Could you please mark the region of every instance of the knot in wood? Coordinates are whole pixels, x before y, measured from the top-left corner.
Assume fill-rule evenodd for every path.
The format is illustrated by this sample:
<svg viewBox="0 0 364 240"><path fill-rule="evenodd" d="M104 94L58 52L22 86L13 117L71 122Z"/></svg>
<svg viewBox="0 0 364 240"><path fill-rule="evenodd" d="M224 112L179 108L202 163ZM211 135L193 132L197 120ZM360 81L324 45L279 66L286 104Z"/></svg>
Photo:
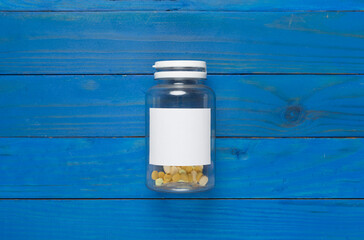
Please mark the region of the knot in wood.
<svg viewBox="0 0 364 240"><path fill-rule="evenodd" d="M285 124L291 126L300 124L302 121L303 123L305 112L301 105L291 105L286 108L283 113L283 117Z"/></svg>

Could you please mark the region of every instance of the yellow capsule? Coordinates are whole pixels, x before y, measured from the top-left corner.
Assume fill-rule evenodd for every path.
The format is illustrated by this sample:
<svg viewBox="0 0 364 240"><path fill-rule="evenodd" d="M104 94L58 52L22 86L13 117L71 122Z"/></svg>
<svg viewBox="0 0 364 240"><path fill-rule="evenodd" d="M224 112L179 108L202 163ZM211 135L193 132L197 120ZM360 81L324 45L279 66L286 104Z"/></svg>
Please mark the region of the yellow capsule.
<svg viewBox="0 0 364 240"><path fill-rule="evenodd" d="M186 166L185 169L187 173L189 173L193 170L192 166Z"/></svg>
<svg viewBox="0 0 364 240"><path fill-rule="evenodd" d="M197 182L199 182L202 176L203 176L202 172L199 172L196 177Z"/></svg>
<svg viewBox="0 0 364 240"><path fill-rule="evenodd" d="M178 182L180 179L180 174L177 173L172 176L172 181L174 182Z"/></svg>
<svg viewBox="0 0 364 240"><path fill-rule="evenodd" d="M202 172L203 170L203 165L199 165L201 166L195 166L195 170L198 172Z"/></svg>
<svg viewBox="0 0 364 240"><path fill-rule="evenodd" d="M193 183L197 183L197 173L194 169L191 173L192 177L192 181Z"/></svg>
<svg viewBox="0 0 364 240"><path fill-rule="evenodd" d="M201 186L205 186L206 185L208 181L208 177L204 175L204 176L201 177L199 181L199 185Z"/></svg>
<svg viewBox="0 0 364 240"><path fill-rule="evenodd" d="M158 178L158 171L153 171L151 175L151 177L154 181L155 180Z"/></svg>
<svg viewBox="0 0 364 240"><path fill-rule="evenodd" d="M161 171L161 172L158 173L158 177L160 178L164 178L165 173Z"/></svg>
<svg viewBox="0 0 364 240"><path fill-rule="evenodd" d="M169 174L171 171L171 166L163 166L163 169L165 173Z"/></svg>
<svg viewBox="0 0 364 240"><path fill-rule="evenodd" d="M188 182L188 177L185 173L180 175L180 180L185 181L183 182Z"/></svg>
<svg viewBox="0 0 364 240"><path fill-rule="evenodd" d="M186 174L186 171L184 169L180 169L179 172L179 174Z"/></svg>
<svg viewBox="0 0 364 240"><path fill-rule="evenodd" d="M157 186L161 186L163 183L163 179L161 178L159 178L155 180L155 185Z"/></svg>
<svg viewBox="0 0 364 240"><path fill-rule="evenodd" d="M174 166L172 166L170 172L170 173L172 176L176 174L177 172L178 174L178 168Z"/></svg>
<svg viewBox="0 0 364 240"><path fill-rule="evenodd" d="M188 176L188 182L193 182L193 178L191 173L189 173Z"/></svg>
<svg viewBox="0 0 364 240"><path fill-rule="evenodd" d="M172 180L172 176L169 174L165 174L164 177L164 183L170 182Z"/></svg>

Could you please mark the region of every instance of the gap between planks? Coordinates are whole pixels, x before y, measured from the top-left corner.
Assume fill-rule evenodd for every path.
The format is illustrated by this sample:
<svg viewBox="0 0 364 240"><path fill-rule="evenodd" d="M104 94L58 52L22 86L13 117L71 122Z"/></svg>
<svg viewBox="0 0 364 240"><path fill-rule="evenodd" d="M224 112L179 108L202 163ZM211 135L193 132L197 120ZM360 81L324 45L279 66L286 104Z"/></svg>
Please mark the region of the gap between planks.
<svg viewBox="0 0 364 240"><path fill-rule="evenodd" d="M77 200L82 201L86 200L89 201L102 200L106 201L113 200L119 201L140 200L142 201L147 200L145 201L154 200L183 200L181 201L190 200L203 200L201 201L210 200L237 200L252 201L250 200L268 201L295 200L304 200L302 201L308 200L306 201L313 200L319 200L323 201L330 200L364 200L364 198L0 198L0 201L12 201L16 200L23 201L30 201L34 200L39 201L46 201L53 200L58 201Z"/></svg>
<svg viewBox="0 0 364 240"><path fill-rule="evenodd" d="M26 74L18 73L20 74L4 74L0 73L0 76L151 76L154 74L152 73L69 73L71 74L63 73L38 73L34 74L30 73ZM254 75L252 76L267 75L325 75L330 75L328 76L335 75L364 75L364 73L264 73L259 72L255 73L209 73L206 75L211 76L227 76L231 75L244 76L249 76Z"/></svg>
<svg viewBox="0 0 364 240"><path fill-rule="evenodd" d="M216 136L217 139L223 139L227 138L234 139L360 139L364 138L364 136L346 137L348 136L311 136L307 137L299 136L278 136L280 137L264 136L257 137L249 136ZM73 138L103 138L110 139L133 138L145 138L145 136L0 136L0 139L5 138L46 138L50 139L55 138L66 138L64 139Z"/></svg>
<svg viewBox="0 0 364 240"><path fill-rule="evenodd" d="M277 13L282 12L282 13L289 12L297 13L308 12L364 12L364 10L327 10L298 10L300 9L292 10L286 9L277 10L271 9L273 10L180 10L177 8L171 8L173 9L159 10L120 10L122 9L116 10L1 10L0 8L0 12L8 13L65 13L78 13L76 12L84 13L112 12L132 12L130 13L137 12L179 12L183 13L194 12L198 13L201 12L209 12L230 13L249 13L253 12L262 13L268 13L273 12Z"/></svg>

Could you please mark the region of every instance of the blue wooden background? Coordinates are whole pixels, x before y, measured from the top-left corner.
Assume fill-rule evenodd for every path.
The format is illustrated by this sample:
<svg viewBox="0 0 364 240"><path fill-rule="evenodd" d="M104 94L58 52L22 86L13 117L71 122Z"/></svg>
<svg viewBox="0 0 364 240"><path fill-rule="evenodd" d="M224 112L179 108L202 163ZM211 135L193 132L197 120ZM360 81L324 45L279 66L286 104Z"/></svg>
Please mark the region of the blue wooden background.
<svg viewBox="0 0 364 240"><path fill-rule="evenodd" d="M0 7L0 239L48 239L307 239L364 239L364 1L289 0L199 0L160 1L60 0L2 0ZM153 83L153 61L165 59L199 59L208 61L208 83L217 93L217 184L212 191L195 194L165 194L149 191L144 184L144 93Z"/></svg>

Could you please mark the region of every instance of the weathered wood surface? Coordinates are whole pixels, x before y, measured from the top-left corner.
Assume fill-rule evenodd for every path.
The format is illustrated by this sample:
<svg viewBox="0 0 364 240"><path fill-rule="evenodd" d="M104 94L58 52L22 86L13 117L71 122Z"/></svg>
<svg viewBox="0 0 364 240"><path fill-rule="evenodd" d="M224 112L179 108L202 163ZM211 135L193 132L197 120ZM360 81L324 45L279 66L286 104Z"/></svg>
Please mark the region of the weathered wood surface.
<svg viewBox="0 0 364 240"><path fill-rule="evenodd" d="M53 0L47 1L5 0L0 2L0 128L0 235L0 239L24 240L75 239L308 239L363 239L364 157L364 82L363 77L364 69L364 2L359 0L339 1L258 0L241 1L201 0L161 1ZM151 192L145 186L145 143L144 134L144 91L153 84L151 66L156 59L201 59L207 61L210 75L207 82L217 93L217 133L221 138L217 139L217 183L215 189L204 193L180 195ZM277 74L345 74L341 75L273 75ZM237 138L242 137L279 137L274 139ZM329 138L279 138L308 136ZM63 138L31 138L40 136L67 137ZM274 198L297 198L301 199L279 200ZM240 75L266 73L271 75ZM63 200L47 200L43 198L58 198ZM316 201L301 198L321 198Z"/></svg>
<svg viewBox="0 0 364 240"><path fill-rule="evenodd" d="M207 192L196 194L166 194L158 193L148 190L145 185L145 138L72 138L68 139L60 138L0 138L0 198L166 198L305 198L364 198L364 139L236 139L232 138L222 139L217 139L216 188Z"/></svg>
<svg viewBox="0 0 364 240"><path fill-rule="evenodd" d="M155 60L168 59L202 59L208 61L208 73L364 73L364 26L364 14L360 12L147 12L129 12L124 12L4 12L0 13L0 74L56 74L87 73L92 74L137 73L149 73L153 71L151 67Z"/></svg>
<svg viewBox="0 0 364 240"><path fill-rule="evenodd" d="M260 11L278 11L301 10L364 10L364 5L363 1L357 0L348 0L344 1L336 0L307 0L303 1L299 0L249 0L245 1L235 0L184 0L178 1L162 0L158 1L146 0L95 0L50 0L46 1L38 0L2 0L0 3L0 10L7 11L56 11L75 11L79 10L84 11L105 11L150 10L173 11Z"/></svg>
<svg viewBox="0 0 364 240"><path fill-rule="evenodd" d="M347 76L343 75L337 76L297 75L281 76L277 75L271 76L210 76L206 82L217 94L217 136L364 136L364 76ZM143 76L0 76L0 136L144 136L144 95L146 90L155 83L151 75Z"/></svg>
<svg viewBox="0 0 364 240"><path fill-rule="evenodd" d="M0 202L0 239L54 240L75 239L199 239L300 239L361 239L364 234L364 225L362 220L364 212L364 205L362 200L311 200L301 201L293 200L289 201L277 200L211 200L207 201L195 200L182 201L178 200L78 200L71 201L65 200L52 201L48 200L38 201L13 200Z"/></svg>

